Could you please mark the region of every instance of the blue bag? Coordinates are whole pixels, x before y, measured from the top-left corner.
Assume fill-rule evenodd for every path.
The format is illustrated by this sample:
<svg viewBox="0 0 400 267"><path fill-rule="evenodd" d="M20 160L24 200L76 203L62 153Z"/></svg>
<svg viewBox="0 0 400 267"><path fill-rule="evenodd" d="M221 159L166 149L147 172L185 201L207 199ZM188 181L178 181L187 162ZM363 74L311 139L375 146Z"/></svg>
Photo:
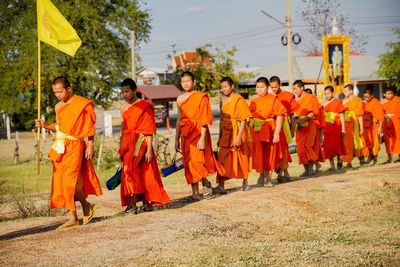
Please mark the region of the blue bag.
<svg viewBox="0 0 400 267"><path fill-rule="evenodd" d="M113 190L120 185L121 181L121 175L122 167L120 166L117 171L112 178L111 178L106 182L106 186L108 189L109 190Z"/></svg>
<svg viewBox="0 0 400 267"><path fill-rule="evenodd" d="M173 158L172 163L164 167L162 167L160 171L162 176L165 177L166 177L171 174L183 168L183 158L176 160L176 153Z"/></svg>

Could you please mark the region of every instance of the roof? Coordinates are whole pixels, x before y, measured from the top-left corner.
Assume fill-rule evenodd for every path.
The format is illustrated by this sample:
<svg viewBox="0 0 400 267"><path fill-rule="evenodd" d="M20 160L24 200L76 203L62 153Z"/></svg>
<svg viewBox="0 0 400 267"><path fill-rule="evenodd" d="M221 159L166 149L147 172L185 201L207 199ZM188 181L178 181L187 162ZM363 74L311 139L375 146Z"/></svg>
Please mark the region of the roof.
<svg viewBox="0 0 400 267"><path fill-rule="evenodd" d="M202 60L200 56L197 52L183 52L177 56L174 56L172 59L171 66L175 69L192 69L190 70L196 69L199 64L201 64ZM210 60L207 56L204 60L204 64L206 65L210 65Z"/></svg>
<svg viewBox="0 0 400 267"><path fill-rule="evenodd" d="M386 80L378 77L375 74L378 69L378 57L369 55L349 55L350 67L350 80L360 82ZM293 68L294 79L309 80L323 80L323 63L323 56L308 56L306 57L294 57ZM264 77L279 76L282 82L288 82L289 78L288 69L288 60L284 60L257 70L253 72L254 77L245 83L249 84L253 84L258 78L264 76Z"/></svg>
<svg viewBox="0 0 400 267"><path fill-rule="evenodd" d="M139 86L137 90L141 93L148 99L152 102L174 101L175 101L178 96L183 93L174 85L157 85L153 86Z"/></svg>
<svg viewBox="0 0 400 267"><path fill-rule="evenodd" d="M149 71L159 74L169 73L172 71L165 69L167 68L157 67L145 67L141 68L138 72L137 70L137 75L138 75L143 72L147 70L148 71Z"/></svg>

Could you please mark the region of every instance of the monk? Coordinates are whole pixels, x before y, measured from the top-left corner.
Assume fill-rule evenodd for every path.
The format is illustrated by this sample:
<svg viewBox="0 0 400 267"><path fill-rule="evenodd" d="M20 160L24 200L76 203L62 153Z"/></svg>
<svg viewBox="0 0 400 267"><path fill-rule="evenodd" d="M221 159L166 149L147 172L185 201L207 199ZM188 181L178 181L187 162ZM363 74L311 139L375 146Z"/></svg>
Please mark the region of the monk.
<svg viewBox="0 0 400 267"><path fill-rule="evenodd" d="M57 228L62 229L70 227L78 226L79 222L76 210L75 200L78 200L81 204L83 212L83 224L85 225L92 220L96 206L88 202L85 198L89 195L102 195L102 190L100 184L93 167L92 160L94 153L94 141L96 116L94 112L94 104L89 100L77 95L73 95L71 87L67 78L60 76L53 80L52 85L53 92L59 101L55 106L56 118L56 123L51 124L39 119L35 121L36 127L45 128L57 133L49 153L49 157L53 164L53 171L50 209L65 207L69 210L70 219L64 224ZM83 140L88 137L88 144Z"/></svg>
<svg viewBox="0 0 400 267"><path fill-rule="evenodd" d="M315 153L318 154L318 160L314 162L315 166L315 172L318 172L321 167L320 161L321 162L325 162L325 155L324 150L322 146L323 138L323 132L325 125L325 117L324 106L319 103L319 111L314 120L317 126L318 131L317 132L316 138L317 138L316 144L314 148L315 149ZM307 88L306 90L305 88L305 92L309 94L313 94L311 89ZM314 172L311 168L310 172L314 174Z"/></svg>
<svg viewBox="0 0 400 267"><path fill-rule="evenodd" d="M353 95L353 84L347 84L344 88L343 92L344 96L342 102L345 109L345 130L346 134L343 139L344 143L345 153L342 157L342 161L347 163L346 168L352 168L352 163L354 156L361 156L361 151L365 145L365 142L363 136L364 129L363 125L364 105L361 98ZM363 165L365 164L365 160L360 160L360 164Z"/></svg>
<svg viewBox="0 0 400 267"><path fill-rule="evenodd" d="M291 181L289 171L288 173L289 162L293 162L289 152L288 146L292 143L294 135L295 128L294 115L298 107L298 103L295 99L295 95L288 91L282 91L280 78L276 76L273 76L269 79L271 92L276 95L282 104L286 109L286 116L284 117L283 130L280 137L280 144L284 152L283 158L276 167L275 171L279 174L277 179L278 183L289 182Z"/></svg>
<svg viewBox="0 0 400 267"><path fill-rule="evenodd" d="M221 81L221 92L225 95L220 104L220 128L217 146L219 147L218 160L225 169L224 175L217 174L218 187L214 188L213 193L222 194L226 194L227 193L224 186L226 180L233 178L239 179L243 179L242 188L243 191L248 190L248 174L252 168L250 163L251 157L250 149L248 144L249 132L247 126L247 121L251 116L251 114L246 100L239 94L234 93L234 85L233 80L229 77L224 77Z"/></svg>
<svg viewBox="0 0 400 267"><path fill-rule="evenodd" d="M171 202L163 187L155 155L153 151L152 142L153 136L156 132L156 128L154 114L154 109L152 105L146 101L137 98L137 92L136 83L131 79L125 79L121 84L121 91L122 95L125 100L120 109L122 121L121 122L121 145L118 151L120 156L120 160L123 164L123 169L121 175L121 200L122 206L127 206L125 214L130 213L139 214L137 202L142 201L143 205L143 211L151 211L153 206L161 206Z"/></svg>
<svg viewBox="0 0 400 267"><path fill-rule="evenodd" d="M296 80L293 87L296 96L296 100L299 104L296 114L295 121L297 125L296 140L298 159L299 157L299 164L303 164L305 171L300 177L311 176L313 173L312 169L314 164L318 159L318 136L317 138L318 132L317 126L315 119L319 112L320 107L317 99L314 95L306 93L304 89L304 83L300 80Z"/></svg>
<svg viewBox="0 0 400 267"><path fill-rule="evenodd" d="M286 109L275 95L268 93L269 82L267 78L261 77L256 80L256 95L253 95L250 99L250 110L252 114L252 117L249 125L253 143L252 144L253 167L260 175L257 182L258 186L272 187L272 172L282 160L284 156L285 150L279 142L283 123L283 119L286 114Z"/></svg>
<svg viewBox="0 0 400 267"><path fill-rule="evenodd" d="M399 155L399 162L400 160L400 99L398 96L394 96L394 90L391 88L386 88L384 92L384 98L381 102L384 113L385 119L383 123L383 133L387 156L388 154L388 160L384 163L394 163L393 155Z"/></svg>
<svg viewBox="0 0 400 267"><path fill-rule="evenodd" d="M364 92L364 104L365 110L363 118L364 131L363 136L365 140L365 147L362 151L362 155L359 160L363 160L365 156L368 156L368 160L365 162L370 163L372 160L374 166L377 162L377 156L380 149L380 144L381 136L383 132L382 127L384 119L384 112L381 104L379 100L373 97L373 90L368 88Z"/></svg>
<svg viewBox="0 0 400 267"><path fill-rule="evenodd" d="M332 86L327 86L324 90L325 97L326 101L321 104L324 106L325 118L326 123L323 131L324 135L323 142L325 157L328 158L331 166L329 170L331 171L335 170L334 157L337 157L337 168L340 169L344 166L340 157L344 154L344 142L343 138L346 134L345 129L345 124L344 115L345 109L342 103L338 98L334 98L334 90Z"/></svg>
<svg viewBox="0 0 400 267"><path fill-rule="evenodd" d="M192 189L192 195L186 199L188 203L192 202L196 202L200 200L199 187L198 182L201 181L203 186L203 197L210 197L212 194L212 186L206 177L211 173L217 172L223 176L225 172L220 163L215 159L212 147L210 134L208 126L212 124L212 113L208 95L202 92L194 90L195 82L194 75L190 72L186 71L181 74L181 85L185 92L177 98L178 114L176 131L175 148L177 152L181 151L183 155L183 162L187 183L191 185Z"/></svg>

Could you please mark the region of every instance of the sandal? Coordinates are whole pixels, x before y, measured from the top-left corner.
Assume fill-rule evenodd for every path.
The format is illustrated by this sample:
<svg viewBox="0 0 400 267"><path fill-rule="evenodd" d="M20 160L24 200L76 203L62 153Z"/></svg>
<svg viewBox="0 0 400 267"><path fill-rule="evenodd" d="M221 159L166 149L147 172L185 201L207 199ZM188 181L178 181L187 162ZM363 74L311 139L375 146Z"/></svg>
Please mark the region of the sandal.
<svg viewBox="0 0 400 267"><path fill-rule="evenodd" d="M209 186L203 186L203 194L204 198L208 198L212 196L214 189L213 190L211 182L209 182Z"/></svg>
<svg viewBox="0 0 400 267"><path fill-rule="evenodd" d="M91 206L90 211L88 216L83 216L83 225L86 225L88 223L92 220L94 216L94 212L96 209L96 205L94 204L92 205Z"/></svg>
<svg viewBox="0 0 400 267"><path fill-rule="evenodd" d="M341 161L339 162L337 162L337 169L342 169L343 167L343 162Z"/></svg>
<svg viewBox="0 0 400 267"><path fill-rule="evenodd" d="M127 215L131 213L136 215L140 213L138 208L136 207L134 207L130 205L129 204L125 210L122 214L125 215Z"/></svg>
<svg viewBox="0 0 400 267"><path fill-rule="evenodd" d="M272 188L274 186L271 181L270 181L266 183L265 186L267 188Z"/></svg>
<svg viewBox="0 0 400 267"><path fill-rule="evenodd" d="M279 175L278 175L277 179L278 183L284 183L285 181L283 176Z"/></svg>
<svg viewBox="0 0 400 267"><path fill-rule="evenodd" d="M67 223L69 222L65 223L57 228L56 230L59 230L73 227L80 226L79 221L77 224Z"/></svg>
<svg viewBox="0 0 400 267"><path fill-rule="evenodd" d="M189 197L184 197L186 198L182 199L183 202L188 204L198 202L201 200L199 199L193 198L193 196L187 196Z"/></svg>

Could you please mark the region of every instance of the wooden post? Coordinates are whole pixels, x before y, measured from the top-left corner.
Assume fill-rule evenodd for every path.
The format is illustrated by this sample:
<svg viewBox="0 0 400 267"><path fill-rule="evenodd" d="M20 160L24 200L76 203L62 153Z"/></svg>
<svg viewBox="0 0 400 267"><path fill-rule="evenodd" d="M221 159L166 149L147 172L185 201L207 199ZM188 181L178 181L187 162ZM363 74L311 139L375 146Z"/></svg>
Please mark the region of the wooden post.
<svg viewBox="0 0 400 267"><path fill-rule="evenodd" d="M14 158L14 162L15 164L19 164L19 133L18 131L16 132L15 147Z"/></svg>
<svg viewBox="0 0 400 267"><path fill-rule="evenodd" d="M97 162L97 171L99 171L101 163L102 151L103 149L104 135L103 133L101 136L99 151Z"/></svg>
<svg viewBox="0 0 400 267"><path fill-rule="evenodd" d="M135 49L135 33L133 30L131 33L131 46L132 46L131 50L131 54L132 74L132 78L136 83L136 66Z"/></svg>
<svg viewBox="0 0 400 267"><path fill-rule="evenodd" d="M6 125L7 139L10 140L11 138L10 120L8 115L6 115Z"/></svg>
<svg viewBox="0 0 400 267"><path fill-rule="evenodd" d="M46 129L43 127L41 130L42 136L42 138L45 142L46 138ZM45 117L43 113L41 116L41 118L44 122L45 121Z"/></svg>
<svg viewBox="0 0 400 267"><path fill-rule="evenodd" d="M293 66L292 47L292 36L291 19L290 4L290 0L286 0L286 13L287 33L287 37L288 55L289 75L289 88L293 88L292 87L294 81L293 74Z"/></svg>

